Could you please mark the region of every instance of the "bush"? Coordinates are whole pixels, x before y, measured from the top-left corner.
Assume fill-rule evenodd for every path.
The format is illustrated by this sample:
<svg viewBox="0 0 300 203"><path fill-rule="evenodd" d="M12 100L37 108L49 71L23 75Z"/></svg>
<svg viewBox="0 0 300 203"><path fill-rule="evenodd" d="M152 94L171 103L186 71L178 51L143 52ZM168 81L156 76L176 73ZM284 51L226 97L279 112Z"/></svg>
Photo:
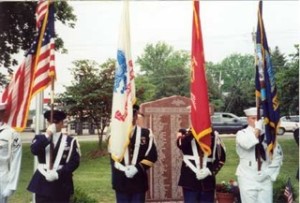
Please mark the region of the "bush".
<svg viewBox="0 0 300 203"><path fill-rule="evenodd" d="M77 187L78 188L75 188L74 194L71 200L72 203L97 203L97 200L93 198L88 195L81 189Z"/></svg>

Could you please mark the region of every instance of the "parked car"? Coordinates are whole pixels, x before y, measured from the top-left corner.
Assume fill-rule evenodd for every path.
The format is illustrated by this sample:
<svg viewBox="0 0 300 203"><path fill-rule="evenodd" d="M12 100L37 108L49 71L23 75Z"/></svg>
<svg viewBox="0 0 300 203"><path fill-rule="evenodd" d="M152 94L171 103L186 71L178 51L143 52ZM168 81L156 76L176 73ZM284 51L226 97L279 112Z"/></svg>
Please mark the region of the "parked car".
<svg viewBox="0 0 300 203"><path fill-rule="evenodd" d="M292 115L288 116L284 116L280 118L279 128L277 133L278 135L282 135L286 132L292 132L297 128L299 127L299 115Z"/></svg>
<svg viewBox="0 0 300 203"><path fill-rule="evenodd" d="M239 119L245 124L243 125L248 125L247 118L246 116L240 116Z"/></svg>
<svg viewBox="0 0 300 203"><path fill-rule="evenodd" d="M215 112L213 116L212 117L211 116L213 129L217 131L221 134L234 134L238 131L246 127L247 126L247 122L244 121L234 114L226 112Z"/></svg>

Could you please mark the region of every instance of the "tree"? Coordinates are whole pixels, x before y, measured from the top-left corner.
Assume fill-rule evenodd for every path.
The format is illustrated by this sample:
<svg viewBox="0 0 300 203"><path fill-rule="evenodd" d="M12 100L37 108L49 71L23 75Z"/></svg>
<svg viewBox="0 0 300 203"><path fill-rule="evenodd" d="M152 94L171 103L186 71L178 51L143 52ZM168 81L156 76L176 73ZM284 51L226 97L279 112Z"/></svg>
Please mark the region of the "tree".
<svg viewBox="0 0 300 203"><path fill-rule="evenodd" d="M37 3L33 1L27 1L25 2L0 2L0 42L1 40L0 49L0 65L8 68L12 65L16 65L18 64L17 60L12 56L18 53L22 50L28 50L32 43L37 32L36 28L35 11ZM62 23L69 26L73 28L75 25L76 17L73 13L73 8L65 1L55 1L56 13L56 19ZM63 41L56 32L56 40L55 42L57 50L63 49Z"/></svg>
<svg viewBox="0 0 300 203"><path fill-rule="evenodd" d="M136 78L137 84L142 85L137 87L137 92L141 91L145 93L145 90L150 87L150 91L149 95L145 96L139 95L146 101L153 100L168 96L176 95L189 96L189 87L190 77L189 73L190 57L189 53L182 51L174 51L172 47L162 42L158 42L156 45L148 44L144 50L144 53L137 59L136 63L140 66L141 74Z"/></svg>
<svg viewBox="0 0 300 203"><path fill-rule="evenodd" d="M216 65L211 62L207 62L206 65L206 77L208 89L208 94L210 103L214 104L215 108L216 111L223 108L224 107L224 103L222 97L222 93L221 88L222 90L223 81L221 75L221 70L219 73L217 67L215 67Z"/></svg>
<svg viewBox="0 0 300 203"><path fill-rule="evenodd" d="M74 77L74 81L72 81L72 86L66 87L66 92L61 95L60 99L64 105L69 115L81 122L87 121L98 129L97 133L99 137L99 146L102 150L102 142L105 128L109 125L111 114L112 95L115 66L115 60L109 58L106 62L99 66L95 61L84 60L80 60L73 62L75 67L71 70Z"/></svg>
<svg viewBox="0 0 300 203"><path fill-rule="evenodd" d="M287 61L285 56L280 52L282 51L280 51L278 46L276 46L274 50L275 51L271 51L271 55L272 65L274 69L275 73L277 73L283 71L285 67Z"/></svg>
<svg viewBox="0 0 300 203"><path fill-rule="evenodd" d="M276 79L280 104L280 109L281 115L290 115L299 114L299 45L295 45L296 51L296 53L289 55L290 59L291 60L287 61L283 68L282 67L276 75Z"/></svg>
<svg viewBox="0 0 300 203"><path fill-rule="evenodd" d="M155 94L156 86L150 83L149 78L143 75L137 75L135 80L136 94L137 102L138 104L147 101L151 101Z"/></svg>
<svg viewBox="0 0 300 203"><path fill-rule="evenodd" d="M243 109L255 105L255 82L254 84L255 76L254 56L250 55L232 54L224 59L221 63L217 64L209 64L207 70L208 78L214 82L210 84L218 84L213 88L220 88L222 95L223 103L219 100L217 94L215 94L217 101L212 101L213 103L215 102L220 105L217 110L222 111L230 112L234 113L238 115L242 115ZM211 94L214 91L210 91ZM221 82L224 81L224 84ZM221 105L224 105L223 108Z"/></svg>
<svg viewBox="0 0 300 203"><path fill-rule="evenodd" d="M7 83L7 78L5 77L6 76L0 73L0 87L5 87Z"/></svg>

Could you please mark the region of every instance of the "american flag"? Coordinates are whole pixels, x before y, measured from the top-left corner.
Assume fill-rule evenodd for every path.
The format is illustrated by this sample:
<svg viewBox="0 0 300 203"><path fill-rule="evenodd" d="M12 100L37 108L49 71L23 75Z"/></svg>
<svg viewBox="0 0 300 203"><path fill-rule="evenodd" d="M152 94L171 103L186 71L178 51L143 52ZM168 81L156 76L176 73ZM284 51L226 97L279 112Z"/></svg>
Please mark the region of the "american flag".
<svg viewBox="0 0 300 203"><path fill-rule="evenodd" d="M290 178L289 178L284 191L284 196L285 196L287 201L285 202L289 203L293 203L293 196L292 189L291 185Z"/></svg>
<svg viewBox="0 0 300 203"><path fill-rule="evenodd" d="M48 12L44 15L44 19L38 30L38 34L29 50L25 55L25 59L14 75L10 83L6 88L2 96L2 102L7 102L6 113L4 120L7 124L14 128L18 131L22 131L26 126L27 118L31 100L35 94L45 89L52 81L55 77L54 54L55 54L54 45L54 5L50 3ZM37 12L45 12L45 9L37 9ZM39 1L38 6L45 3L45 1ZM39 22L41 19L37 19ZM41 15L38 13L37 16Z"/></svg>
<svg viewBox="0 0 300 203"><path fill-rule="evenodd" d="M39 28L42 24L42 22L44 18L48 11L48 8L49 4L48 0L40 0L38 4L36 10L35 17L36 15L36 27Z"/></svg>

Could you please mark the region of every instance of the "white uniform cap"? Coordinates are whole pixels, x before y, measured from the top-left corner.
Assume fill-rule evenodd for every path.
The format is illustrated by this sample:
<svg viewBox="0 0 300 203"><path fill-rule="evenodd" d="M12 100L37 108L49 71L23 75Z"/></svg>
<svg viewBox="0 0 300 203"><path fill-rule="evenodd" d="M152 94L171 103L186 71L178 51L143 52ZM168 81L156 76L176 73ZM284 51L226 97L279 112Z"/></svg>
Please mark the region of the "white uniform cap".
<svg viewBox="0 0 300 203"><path fill-rule="evenodd" d="M257 116L257 108L256 107L252 107L244 110L246 116Z"/></svg>
<svg viewBox="0 0 300 203"><path fill-rule="evenodd" d="M6 108L6 103L0 103L0 110L5 110Z"/></svg>

